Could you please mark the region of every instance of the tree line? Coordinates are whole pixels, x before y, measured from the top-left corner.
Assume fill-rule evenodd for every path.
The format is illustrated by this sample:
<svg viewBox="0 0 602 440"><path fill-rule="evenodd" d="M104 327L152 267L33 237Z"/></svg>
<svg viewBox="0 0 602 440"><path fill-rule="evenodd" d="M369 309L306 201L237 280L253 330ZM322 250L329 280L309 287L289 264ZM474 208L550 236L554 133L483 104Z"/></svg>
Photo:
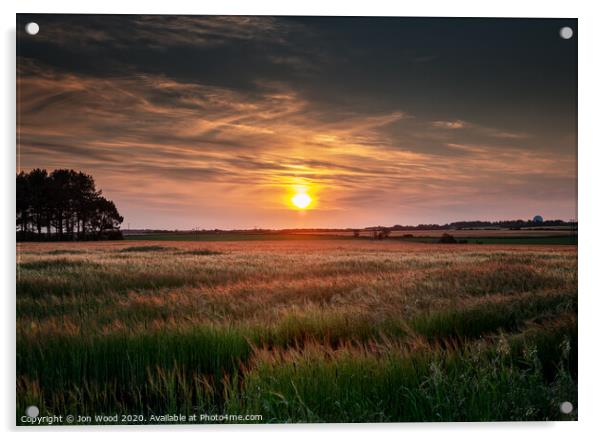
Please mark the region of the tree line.
<svg viewBox="0 0 602 440"><path fill-rule="evenodd" d="M500 228L517 229L535 227L556 227L560 226L577 228L577 221L566 221L558 219L541 221L527 220L516 220L486 221L461 221L444 224L421 224L414 226L395 225L389 228L392 230L436 230L459 229L492 228ZM382 226L365 229L383 228Z"/></svg>
<svg viewBox="0 0 602 440"><path fill-rule="evenodd" d="M16 175L16 218L17 240L93 240L122 238L119 228L123 220L114 203L102 196L102 190L97 190L93 177L87 174L69 169L58 169L49 173L44 169L33 169L29 173L21 172Z"/></svg>

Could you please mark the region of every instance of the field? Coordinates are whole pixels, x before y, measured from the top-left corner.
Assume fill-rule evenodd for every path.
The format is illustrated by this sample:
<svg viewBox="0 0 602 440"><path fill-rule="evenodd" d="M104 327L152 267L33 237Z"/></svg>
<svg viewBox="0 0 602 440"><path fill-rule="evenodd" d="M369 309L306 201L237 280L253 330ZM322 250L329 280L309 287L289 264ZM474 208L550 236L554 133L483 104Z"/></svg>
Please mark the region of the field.
<svg viewBox="0 0 602 440"><path fill-rule="evenodd" d="M28 405L38 405L41 415L140 415L138 422L152 423L151 415L201 414L262 415L242 422L353 422L547 420L577 419L576 411L566 415L558 410L561 403L569 400L577 409L577 249L573 245L461 244L449 245L398 240L307 238L292 240L185 241L181 240L19 244L17 280L17 424Z"/></svg>
<svg viewBox="0 0 602 440"><path fill-rule="evenodd" d="M516 244L533 245L537 244L556 245L577 245L577 232L567 228L558 227L554 229L546 228L525 228L520 230L500 229L428 230L392 231L389 240L398 240L406 242L431 243L437 243L443 234L449 234L470 244ZM213 232L185 232L151 233L127 235L127 240L194 241L235 241L320 240L361 239L372 239L372 231L361 231L358 238L354 238L354 231L346 230L323 232L300 231L294 232L283 232L221 231L217 233Z"/></svg>

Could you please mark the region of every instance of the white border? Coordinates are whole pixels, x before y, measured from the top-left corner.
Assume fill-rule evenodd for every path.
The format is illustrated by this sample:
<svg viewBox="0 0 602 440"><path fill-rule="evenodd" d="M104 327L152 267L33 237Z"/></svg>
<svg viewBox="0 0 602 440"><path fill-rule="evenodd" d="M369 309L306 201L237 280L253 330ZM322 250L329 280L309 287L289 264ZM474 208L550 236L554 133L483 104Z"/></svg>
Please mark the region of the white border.
<svg viewBox="0 0 602 440"><path fill-rule="evenodd" d="M170 431L177 431L176 436L195 436L261 438L268 436L305 439L309 436L331 436L339 434L363 439L373 431L380 437L401 438L457 438L462 440L487 438L508 440L512 436L566 440L570 436L591 437L600 432L601 400L600 374L602 362L600 337L601 332L602 292L599 273L602 262L602 233L598 222L602 220L600 201L602 197L601 160L602 139L600 119L602 66L600 54L602 18L596 2L540 1L510 0L495 2L459 0L442 1L389 2L377 0L362 2L347 0L328 1L306 0L290 4L284 1L245 0L224 0L208 2L173 0L126 3L122 0L105 0L93 3L74 0L21 0L12 4L0 3L2 28L1 63L2 141L1 160L3 170L0 180L3 208L0 220L1 279L3 283L2 325L4 354L0 365L3 388L0 410L1 428L14 436L14 392L15 264L13 218L15 193L14 188L15 156L15 12L50 13L113 13L279 15L371 15L414 16L513 17L554 17L579 18L579 220L580 224L579 257L579 423L542 423L331 425L214 426L113 427L88 428L85 436L99 437L128 434L143 431L145 436L160 438ZM82 435L70 428L18 429L25 437Z"/></svg>

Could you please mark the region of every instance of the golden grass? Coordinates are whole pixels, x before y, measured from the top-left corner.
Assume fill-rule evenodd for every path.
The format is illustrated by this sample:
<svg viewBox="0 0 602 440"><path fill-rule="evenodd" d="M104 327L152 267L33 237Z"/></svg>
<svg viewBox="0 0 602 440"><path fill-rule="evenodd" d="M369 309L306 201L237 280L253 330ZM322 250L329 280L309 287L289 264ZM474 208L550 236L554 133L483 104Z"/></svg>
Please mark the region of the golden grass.
<svg viewBox="0 0 602 440"><path fill-rule="evenodd" d="M111 408L143 410L139 396L145 393L160 408L168 378L181 393L169 401L178 408L191 408L190 398L222 410L229 405L262 405L244 391L246 382L267 381L268 363L282 365L281 380L296 380L288 365L302 359L319 359L326 375L345 364L373 371L398 371L393 360L378 360L388 352L407 353L442 344L449 353L480 340L494 340L500 332L518 335L535 325L545 334L547 323L576 316L577 258L576 246L518 245L452 245L383 241L322 239L314 241L190 242L144 242L22 243L18 244L17 308L18 382L20 406L36 399L47 411L97 405L102 401ZM71 393L85 385L88 391L74 400L44 380L44 359L54 359L54 373ZM119 385L103 381L113 373L132 382L122 390L129 397L124 401L110 395ZM145 371L128 377L119 349ZM284 412L274 411L277 420L299 421L300 411ZM391 417L375 416L374 420L407 420L396 410ZM539 383L533 398L544 399L545 383ZM495 382L500 377L488 376L468 361L467 367ZM74 366L99 370L88 377ZM194 345L218 351L197 353ZM339 360L326 361L322 358L336 352ZM349 421L352 412L341 411L341 418ZM382 394L390 373L383 373ZM162 344L159 353L153 353L153 344ZM553 414L541 408L546 418ZM276 380L274 387L286 386Z"/></svg>

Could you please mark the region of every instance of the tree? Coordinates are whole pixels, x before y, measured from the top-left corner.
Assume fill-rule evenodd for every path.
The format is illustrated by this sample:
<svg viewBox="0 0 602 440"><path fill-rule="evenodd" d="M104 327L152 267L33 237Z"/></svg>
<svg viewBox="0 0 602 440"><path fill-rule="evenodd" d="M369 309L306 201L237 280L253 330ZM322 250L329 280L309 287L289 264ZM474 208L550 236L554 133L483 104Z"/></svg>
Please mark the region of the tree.
<svg viewBox="0 0 602 440"><path fill-rule="evenodd" d="M16 180L16 224L22 234L26 236L29 223L29 212L31 208L31 193L27 176L23 171L17 175Z"/></svg>
<svg viewBox="0 0 602 440"><path fill-rule="evenodd" d="M48 181L49 177L46 170L34 169L27 176L28 185L30 200L29 200L31 212L31 221L36 233L40 236L42 233L42 227L47 224L46 219L49 215L48 210Z"/></svg>
<svg viewBox="0 0 602 440"><path fill-rule="evenodd" d="M96 231L96 237L100 239L105 231L110 230L117 229L123 221L123 217L120 215L112 201L108 200L101 196L97 196L92 202L91 206L92 208L92 217L91 215L93 231Z"/></svg>
<svg viewBox="0 0 602 440"><path fill-rule="evenodd" d="M22 172L17 175L17 194L16 221L19 239L44 239L43 229L46 229L46 239L101 239L111 237L120 237L119 227L123 220L114 203L102 196L102 191L96 189L93 177L84 173L66 169L58 169L48 174L47 170L35 169L27 173Z"/></svg>
<svg viewBox="0 0 602 440"><path fill-rule="evenodd" d="M65 230L66 218L68 215L69 203L69 199L71 195L70 184L71 174L72 170L63 169L59 169L54 171L50 174L49 189L49 202L53 212L51 215L53 221L52 226L57 233L59 239L63 239Z"/></svg>
<svg viewBox="0 0 602 440"><path fill-rule="evenodd" d="M101 193L100 190L97 194L95 187L95 183L92 177L81 172L80 172L77 177L79 192L76 202L76 210L78 214L78 237L85 237L87 230L87 221L90 217L90 206L97 195Z"/></svg>

